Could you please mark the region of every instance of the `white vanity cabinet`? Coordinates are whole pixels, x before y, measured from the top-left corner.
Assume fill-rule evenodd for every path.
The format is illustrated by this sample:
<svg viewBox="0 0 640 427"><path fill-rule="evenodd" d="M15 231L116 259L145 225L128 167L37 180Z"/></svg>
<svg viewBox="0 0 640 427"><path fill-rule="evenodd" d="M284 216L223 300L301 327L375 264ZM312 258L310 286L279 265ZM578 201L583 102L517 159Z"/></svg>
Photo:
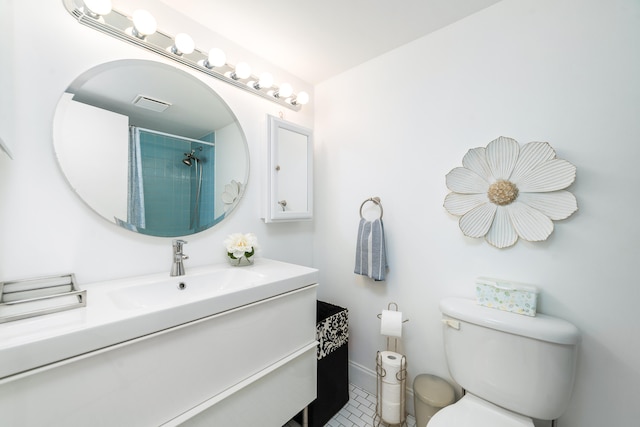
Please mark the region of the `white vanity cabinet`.
<svg viewBox="0 0 640 427"><path fill-rule="evenodd" d="M249 426L280 427L312 401L316 393L316 348L315 333L316 285L310 284L286 292L123 342L0 379L0 424L14 427L23 426L204 426L245 427ZM87 306L91 305L91 292Z"/></svg>

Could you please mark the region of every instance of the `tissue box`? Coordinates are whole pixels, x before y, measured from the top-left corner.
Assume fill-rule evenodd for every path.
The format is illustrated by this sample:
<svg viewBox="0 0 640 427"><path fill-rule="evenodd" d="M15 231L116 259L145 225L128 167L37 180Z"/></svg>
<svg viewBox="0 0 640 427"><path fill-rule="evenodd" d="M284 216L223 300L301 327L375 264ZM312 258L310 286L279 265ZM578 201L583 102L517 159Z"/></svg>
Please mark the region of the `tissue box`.
<svg viewBox="0 0 640 427"><path fill-rule="evenodd" d="M537 308L537 299L538 289L534 286L488 278L478 278L476 281L476 293L477 303L484 306L510 312L531 316L535 316Z"/></svg>

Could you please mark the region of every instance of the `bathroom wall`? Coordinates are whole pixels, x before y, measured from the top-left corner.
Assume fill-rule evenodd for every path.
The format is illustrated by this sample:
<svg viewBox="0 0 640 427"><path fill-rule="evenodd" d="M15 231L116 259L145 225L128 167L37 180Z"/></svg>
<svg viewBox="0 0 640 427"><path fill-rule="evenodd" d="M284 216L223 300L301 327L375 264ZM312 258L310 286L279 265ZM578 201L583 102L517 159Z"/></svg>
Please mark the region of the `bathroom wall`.
<svg viewBox="0 0 640 427"><path fill-rule="evenodd" d="M397 303L407 319L401 348L407 355L410 379L423 372L449 377L444 359L438 301L446 295L473 297L475 278L484 274L537 285L541 290L541 311L574 322L583 334L573 400L558 424L563 427L636 426L640 417L640 347L637 266L640 253L640 226L635 212L640 208L639 189L640 123L640 3L636 0L505 0L492 7L366 63L316 86L316 207L316 265L320 270L321 284L319 298L349 308L351 380L371 390L376 351L385 347L376 315L392 301ZM567 220L555 222L555 231L545 243L519 242L512 248L497 250L482 240L463 237L455 218L444 210L445 175L460 163L468 149L483 146L502 134L520 142L547 141L556 149L557 156L577 165L577 179L570 189L578 199L579 211ZM353 274L359 204L370 196L382 198L390 268L386 282L376 282Z"/></svg>
<svg viewBox="0 0 640 427"><path fill-rule="evenodd" d="M0 3L0 26L5 34L0 40L0 48L4 53L3 67L0 67L0 92L2 96L0 100L0 155L5 154L11 157L14 140L14 129L13 124L14 118L12 106L14 101L15 94L12 83L15 74L15 70L13 66L14 46L13 22L12 18L13 12L13 6L11 0L2 0ZM5 59L8 63L4 63Z"/></svg>
<svg viewBox="0 0 640 427"><path fill-rule="evenodd" d="M75 101L72 93L65 93L60 99L52 126L58 161L68 180L82 199L99 212L113 212L115 218L127 219L128 159L129 120L128 116ZM79 156L84 160L87 153L91 153L91 157L101 161L77 161ZM95 191L96 187L102 189L99 193Z"/></svg>
<svg viewBox="0 0 640 427"><path fill-rule="evenodd" d="M57 164L52 142L52 123L56 104L69 83L84 71L106 61L135 58L169 62L157 56L76 23L60 1L45 2L1 0L3 14L9 10L12 31L3 38L13 56L0 58L0 68L14 70L12 88L16 101L10 108L15 117L15 141L12 145L13 161L0 150L0 280L74 272L80 285L94 281L171 270L171 239L139 235L118 227L99 217L72 192ZM267 136L266 114L277 115L282 111L286 119L307 127L313 127L313 106L307 106L300 112L295 112L217 80L182 68L210 86L227 102L238 118L248 141L251 158L250 178L245 196L236 210L218 226L196 235L186 237L185 253L191 257L184 263L188 272L191 267L225 261L224 238L234 232L255 232L260 242L259 256L308 265L312 264L312 250L298 250L312 247L313 223L265 225L260 219L262 182L261 157ZM256 73L267 70L272 72L278 81L290 81L294 88L312 93L312 87L208 30L194 24L158 2L149 2L161 28L175 35L175 27L188 30L202 49L219 46L226 50L229 63L235 63L241 58L252 65ZM86 162L101 162L91 151L77 152Z"/></svg>

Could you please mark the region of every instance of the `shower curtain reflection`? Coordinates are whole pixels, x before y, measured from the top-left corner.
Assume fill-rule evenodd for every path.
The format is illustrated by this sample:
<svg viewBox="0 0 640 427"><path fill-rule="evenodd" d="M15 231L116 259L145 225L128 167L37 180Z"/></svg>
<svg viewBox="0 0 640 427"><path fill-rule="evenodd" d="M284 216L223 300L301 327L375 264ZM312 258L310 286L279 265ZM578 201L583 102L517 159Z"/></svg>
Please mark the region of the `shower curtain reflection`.
<svg viewBox="0 0 640 427"><path fill-rule="evenodd" d="M130 127L129 132L129 156L128 171L129 169L128 184L127 217L129 225L134 226L136 230L145 228L145 217L144 194L142 183L142 167L140 155L140 141L138 128Z"/></svg>
<svg viewBox="0 0 640 427"><path fill-rule="evenodd" d="M206 135L198 140L132 127L131 133L129 172L128 222L142 233L168 237L187 235L209 227L214 220L213 199L214 177L215 136L213 132ZM211 201L203 204L202 200ZM190 159L191 167L187 164Z"/></svg>

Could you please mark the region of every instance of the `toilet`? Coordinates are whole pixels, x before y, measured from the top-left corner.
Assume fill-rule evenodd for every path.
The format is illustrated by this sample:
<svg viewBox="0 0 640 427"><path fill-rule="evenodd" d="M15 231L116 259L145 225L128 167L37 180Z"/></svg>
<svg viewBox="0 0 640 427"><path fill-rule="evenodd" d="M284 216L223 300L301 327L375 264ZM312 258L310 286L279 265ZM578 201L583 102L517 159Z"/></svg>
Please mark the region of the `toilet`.
<svg viewBox="0 0 640 427"><path fill-rule="evenodd" d="M428 423L428 427L535 427L532 419L553 420L559 418L567 408L572 393L580 334L576 327L565 320L541 314L532 317L477 305L474 299L456 298L445 298L439 303L442 316L445 353L451 377L465 390L464 396L454 404L446 407L435 414Z"/></svg>

